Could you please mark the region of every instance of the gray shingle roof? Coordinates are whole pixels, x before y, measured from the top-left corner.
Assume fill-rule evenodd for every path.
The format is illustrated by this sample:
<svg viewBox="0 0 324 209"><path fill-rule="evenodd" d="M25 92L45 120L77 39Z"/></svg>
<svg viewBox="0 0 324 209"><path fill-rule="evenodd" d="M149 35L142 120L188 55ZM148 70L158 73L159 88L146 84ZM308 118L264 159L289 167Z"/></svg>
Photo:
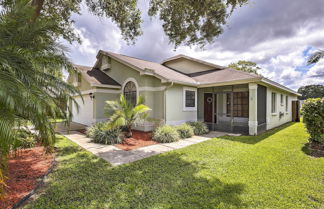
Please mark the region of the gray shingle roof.
<svg viewBox="0 0 324 209"><path fill-rule="evenodd" d="M121 86L119 83L112 78L107 75L107 74L96 68L94 68L87 66L78 65L74 65L80 72L87 81L91 84L99 84L117 86Z"/></svg>

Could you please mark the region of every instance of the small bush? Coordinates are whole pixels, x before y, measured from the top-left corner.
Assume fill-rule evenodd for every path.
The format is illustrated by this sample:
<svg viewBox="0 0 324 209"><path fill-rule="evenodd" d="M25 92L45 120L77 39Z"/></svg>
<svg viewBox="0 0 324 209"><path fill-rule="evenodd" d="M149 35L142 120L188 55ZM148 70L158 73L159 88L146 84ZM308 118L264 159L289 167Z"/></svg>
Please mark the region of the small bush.
<svg viewBox="0 0 324 209"><path fill-rule="evenodd" d="M86 133L87 137L94 138L94 136L97 131L101 131L105 130L107 125L106 124L105 122L99 122L92 125L93 126L88 127Z"/></svg>
<svg viewBox="0 0 324 209"><path fill-rule="evenodd" d="M177 131L174 127L167 125L162 125L164 126L160 126L154 131L153 136L153 140L161 143L165 143L174 142L179 140L179 135Z"/></svg>
<svg viewBox="0 0 324 209"><path fill-rule="evenodd" d="M96 129L90 133L94 136L92 138L94 143L107 144L105 145L117 144L122 142L122 140L120 136L121 132L121 130L120 128L116 128L114 129L104 130Z"/></svg>
<svg viewBox="0 0 324 209"><path fill-rule="evenodd" d="M36 144L35 135L29 131L24 129L19 129L17 132L16 139L11 149L13 150L20 149L25 149L34 147Z"/></svg>
<svg viewBox="0 0 324 209"><path fill-rule="evenodd" d="M176 129L178 133L180 138L184 139L185 138L189 138L193 136L194 134L193 128L190 125L186 124L181 124L183 125L176 126Z"/></svg>
<svg viewBox="0 0 324 209"><path fill-rule="evenodd" d="M194 122L188 122L188 123L193 129L195 135L201 135L206 134L210 131L209 130L206 124L200 121L196 121Z"/></svg>
<svg viewBox="0 0 324 209"><path fill-rule="evenodd" d="M306 128L307 130L310 135L310 137L309 141L311 142L315 142L324 143L324 98L321 99L319 98L315 99L307 99L303 105L302 109L303 119L304 124L305 122Z"/></svg>

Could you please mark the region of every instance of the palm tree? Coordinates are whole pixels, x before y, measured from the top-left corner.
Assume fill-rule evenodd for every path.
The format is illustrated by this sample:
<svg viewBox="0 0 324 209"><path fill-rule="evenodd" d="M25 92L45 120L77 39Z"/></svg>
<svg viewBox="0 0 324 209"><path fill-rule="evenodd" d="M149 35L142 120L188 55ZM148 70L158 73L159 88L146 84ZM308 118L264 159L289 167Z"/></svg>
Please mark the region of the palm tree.
<svg viewBox="0 0 324 209"><path fill-rule="evenodd" d="M309 59L308 60L308 64L313 64L317 63L320 59L324 58L324 50L320 50L311 55Z"/></svg>
<svg viewBox="0 0 324 209"><path fill-rule="evenodd" d="M71 96L80 93L76 88L67 84L55 75L61 74L63 68L73 71L73 66L66 57L65 50L61 45L57 43L57 24L44 17L39 18L33 22L33 7L31 7L28 0L18 0L11 6L3 10L0 14L0 194L1 192L1 184L7 157L14 143L16 131L22 121L30 121L34 126L43 144L50 150L55 140L55 133L50 118L62 118L70 120L72 111L62 106L62 99L75 101Z"/></svg>
<svg viewBox="0 0 324 209"><path fill-rule="evenodd" d="M148 107L149 106L144 105L144 97L140 96L138 99L137 103L135 106L128 102L125 98L123 94L121 94L120 99L116 101L106 101L105 110L105 112L106 116L110 118L108 124L109 128L114 128L123 126L127 129L126 137L131 137L132 133L131 129L134 124L142 120L146 119L148 115L148 111L152 110Z"/></svg>

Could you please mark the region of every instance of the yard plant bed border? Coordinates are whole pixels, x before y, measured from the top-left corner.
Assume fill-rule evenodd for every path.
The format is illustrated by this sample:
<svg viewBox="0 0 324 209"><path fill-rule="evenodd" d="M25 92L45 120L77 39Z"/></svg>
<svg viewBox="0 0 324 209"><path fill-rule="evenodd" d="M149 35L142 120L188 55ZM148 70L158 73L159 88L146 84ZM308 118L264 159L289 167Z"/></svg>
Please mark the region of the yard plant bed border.
<svg viewBox="0 0 324 209"><path fill-rule="evenodd" d="M41 147L35 147L33 148L20 150L17 152L17 156L12 155L9 159L8 169L9 173L9 177L7 181L7 192L5 196L0 205L1 208L8 208L15 209L21 206L43 185L45 177L52 172L56 164L55 157L53 153L49 154L45 154L45 148ZM23 195L19 195L19 193L27 193ZM18 182L21 182L18 187L17 184ZM9 189L11 188L16 190Z"/></svg>

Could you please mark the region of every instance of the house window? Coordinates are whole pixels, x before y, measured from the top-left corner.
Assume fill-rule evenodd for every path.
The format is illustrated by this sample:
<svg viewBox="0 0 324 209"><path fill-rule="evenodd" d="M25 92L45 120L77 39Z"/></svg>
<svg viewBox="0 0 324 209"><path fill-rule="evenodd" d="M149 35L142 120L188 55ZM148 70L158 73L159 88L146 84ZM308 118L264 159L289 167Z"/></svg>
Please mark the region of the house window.
<svg viewBox="0 0 324 209"><path fill-rule="evenodd" d="M128 82L127 82L124 88L124 92L123 93L126 100L128 102L134 106L136 105L137 101L137 91L135 83L131 81L130 81Z"/></svg>
<svg viewBox="0 0 324 209"><path fill-rule="evenodd" d="M287 113L288 111L288 96L286 96L286 99L285 106L286 104L285 109Z"/></svg>
<svg viewBox="0 0 324 209"><path fill-rule="evenodd" d="M249 93L247 92L233 92L233 117L243 117L245 118L249 116ZM227 116L231 116L232 109L230 108L232 107L231 102L231 93L227 93Z"/></svg>
<svg viewBox="0 0 324 209"><path fill-rule="evenodd" d="M197 101L197 93L196 89L186 89L185 87L184 92L184 110L186 111L195 110L197 109L196 105Z"/></svg>
<svg viewBox="0 0 324 209"><path fill-rule="evenodd" d="M277 100L276 102L276 93L272 92L271 101L271 111L272 113L276 113L277 109L276 104Z"/></svg>
<svg viewBox="0 0 324 209"><path fill-rule="evenodd" d="M282 107L284 104L284 98L283 100L284 97L282 93L280 97L280 103Z"/></svg>

